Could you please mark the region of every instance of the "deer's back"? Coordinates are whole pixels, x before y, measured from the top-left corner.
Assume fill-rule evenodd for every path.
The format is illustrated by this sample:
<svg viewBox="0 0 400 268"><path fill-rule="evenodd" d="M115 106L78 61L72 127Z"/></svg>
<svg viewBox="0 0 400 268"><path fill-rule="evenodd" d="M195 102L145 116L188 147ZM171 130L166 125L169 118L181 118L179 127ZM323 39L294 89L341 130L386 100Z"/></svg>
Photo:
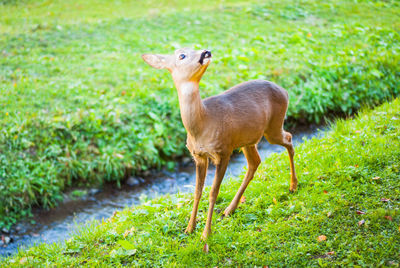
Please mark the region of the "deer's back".
<svg viewBox="0 0 400 268"><path fill-rule="evenodd" d="M283 106L286 112L288 101L288 94L284 89L270 81L262 80L254 80L242 83L241 83L218 95L207 98L203 102L207 109L214 113L223 113L228 114L232 113L237 114L252 114L260 112L260 110L280 110ZM274 111L267 111L272 113Z"/></svg>
<svg viewBox="0 0 400 268"><path fill-rule="evenodd" d="M207 135L214 135L225 140L231 140L231 146L235 148L257 143L266 131L270 128L283 123L288 103L288 95L286 90L271 82L263 80L253 80L247 82L241 83L218 95L207 98L203 101L209 117L208 122L210 131Z"/></svg>

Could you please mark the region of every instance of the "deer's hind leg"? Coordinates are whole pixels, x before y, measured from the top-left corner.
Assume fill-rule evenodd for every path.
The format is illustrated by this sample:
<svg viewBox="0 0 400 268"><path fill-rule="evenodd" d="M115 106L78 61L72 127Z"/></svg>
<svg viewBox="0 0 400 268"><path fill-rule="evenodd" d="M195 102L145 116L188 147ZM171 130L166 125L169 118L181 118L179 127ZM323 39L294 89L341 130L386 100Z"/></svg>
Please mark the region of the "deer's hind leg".
<svg viewBox="0 0 400 268"><path fill-rule="evenodd" d="M237 207L244 192L250 182L253 178L256 171L261 161L256 145L250 145L252 146L243 147L243 151L248 163L248 169L245 176L243 181L238 191L228 207L224 210L224 215L227 216L233 212Z"/></svg>
<svg viewBox="0 0 400 268"><path fill-rule="evenodd" d="M285 132L282 128L281 131L274 133L265 133L264 135L270 144L277 144L283 146L287 149L289 157L290 163L291 176L290 187L290 191L292 192L296 191L298 182L297 179L294 163L294 155L295 153L292 142L292 136L289 132Z"/></svg>

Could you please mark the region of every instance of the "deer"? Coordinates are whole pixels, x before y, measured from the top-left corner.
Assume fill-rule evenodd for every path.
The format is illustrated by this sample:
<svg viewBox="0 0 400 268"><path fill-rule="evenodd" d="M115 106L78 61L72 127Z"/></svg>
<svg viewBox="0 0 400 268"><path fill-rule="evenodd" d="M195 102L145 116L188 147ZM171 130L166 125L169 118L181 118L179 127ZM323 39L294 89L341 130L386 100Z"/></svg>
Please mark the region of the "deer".
<svg viewBox="0 0 400 268"><path fill-rule="evenodd" d="M199 89L199 83L211 61L212 56L210 50L195 50L188 48L177 49L173 54L142 54L143 60L151 66L158 69L166 69L171 73L178 95L181 118L187 133L186 146L194 159L196 170L196 178L193 207L188 225L184 233L192 233L196 225L196 218L210 159L214 164L216 169L214 178L209 195L209 205L206 224L201 237L204 242L211 235L211 227L214 208L221 184L231 156L234 149L240 148L246 158L248 167L241 185L230 204L223 212L223 216L229 216L237 208L242 196L253 177L261 161L257 148L257 145L264 136L270 144L276 144L286 147L290 162L290 191L294 192L297 188L297 178L294 163L294 149L292 143L292 135L288 132L284 131L283 127L289 100L288 94L286 90L272 82L264 80L253 80L241 83L217 95L201 99Z"/></svg>

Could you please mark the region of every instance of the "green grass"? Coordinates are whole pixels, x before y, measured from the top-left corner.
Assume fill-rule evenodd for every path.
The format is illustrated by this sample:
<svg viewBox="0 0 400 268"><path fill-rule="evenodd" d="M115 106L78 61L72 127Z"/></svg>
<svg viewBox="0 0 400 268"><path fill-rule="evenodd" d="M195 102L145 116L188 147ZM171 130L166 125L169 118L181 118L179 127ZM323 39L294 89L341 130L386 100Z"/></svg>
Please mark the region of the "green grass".
<svg viewBox="0 0 400 268"><path fill-rule="evenodd" d="M400 24L398 17L400 6L397 1L313 1L237 1L229 2L199 1L192 4L185 1L149 1L145 4L127 1L13 1L0 7L0 227L8 227L22 217L29 215L31 206L52 207L62 199L62 190L72 185L86 186L111 181L119 183L130 174L137 174L150 168L173 167L176 159L187 153L185 146L185 133L180 120L176 94L169 73L152 69L143 62L140 55L145 52L171 53L177 47L211 48L215 59L201 82L202 97L220 92L238 83L252 79L269 79L289 90L291 104L288 113L289 124L321 121L326 115L351 114L363 105L376 105L400 93Z"/></svg>
<svg viewBox="0 0 400 268"><path fill-rule="evenodd" d="M193 199L188 193L161 197L119 212L107 220L89 225L63 244L42 244L21 252L5 260L1 264L12 267L22 264L32 266L110 266L115 267L127 265L157 267L161 266L198 267L267 265L271 267L289 266L293 267L316 266L390 266L397 267L400 263L400 98L390 103L385 104L373 111L365 111L354 119L346 121L339 120L323 138L314 138L296 147L295 161L299 178L299 187L297 193L289 194L289 163L286 152L272 155L263 162L245 193L246 199L231 217L221 218L221 213L231 200L239 187L242 177L224 181L218 198L213 223L213 233L208 241L209 253L203 252L204 243L200 239L206 216L208 187L200 204L198 226L193 234L187 235L183 232L187 224ZM322 235L327 239L318 241Z"/></svg>

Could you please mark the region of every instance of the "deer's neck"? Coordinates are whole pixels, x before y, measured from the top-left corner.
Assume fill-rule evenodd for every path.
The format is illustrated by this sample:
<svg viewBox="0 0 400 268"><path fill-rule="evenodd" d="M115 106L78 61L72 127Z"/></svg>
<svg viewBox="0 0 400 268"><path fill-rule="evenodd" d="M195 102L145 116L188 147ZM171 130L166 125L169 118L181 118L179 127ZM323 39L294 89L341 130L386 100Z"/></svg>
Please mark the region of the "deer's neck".
<svg viewBox="0 0 400 268"><path fill-rule="evenodd" d="M190 135L195 136L199 134L203 126L205 113L205 108L200 97L199 89L199 85L197 83L189 82L184 82L186 83L177 84L178 94L182 121L186 129Z"/></svg>

